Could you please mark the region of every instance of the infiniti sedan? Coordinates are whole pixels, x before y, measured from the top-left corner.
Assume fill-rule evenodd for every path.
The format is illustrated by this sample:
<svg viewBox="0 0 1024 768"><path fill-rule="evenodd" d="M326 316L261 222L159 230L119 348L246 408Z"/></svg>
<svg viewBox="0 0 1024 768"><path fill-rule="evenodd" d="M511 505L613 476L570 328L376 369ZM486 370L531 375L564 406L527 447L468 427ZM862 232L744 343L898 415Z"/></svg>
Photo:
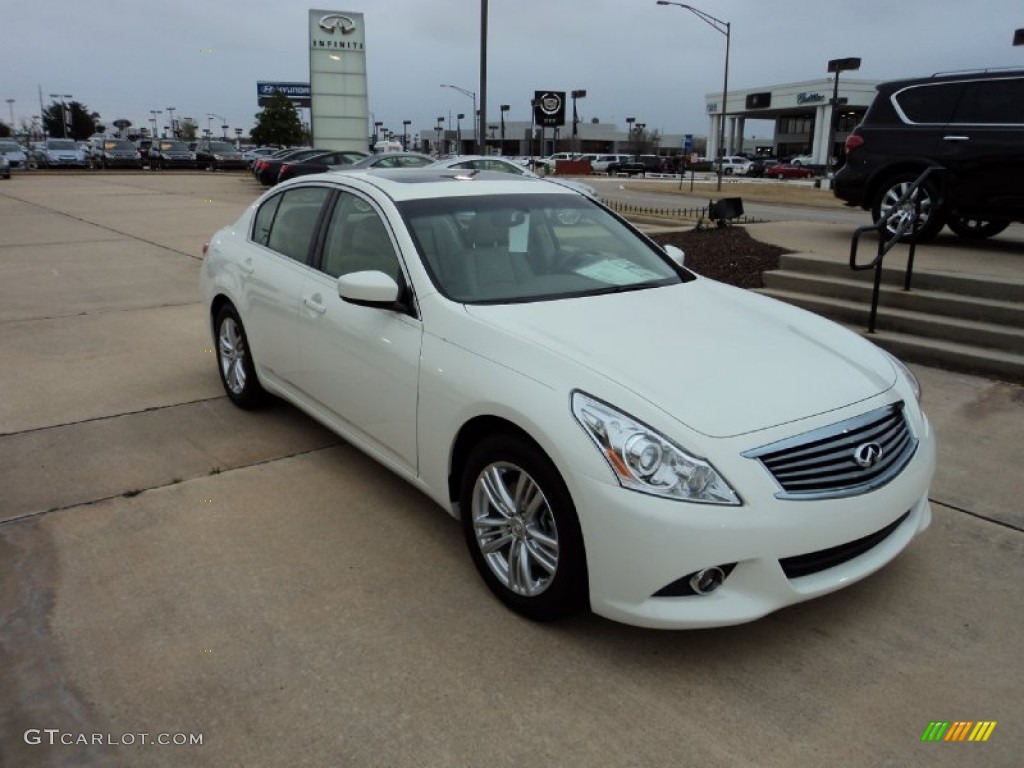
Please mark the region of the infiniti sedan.
<svg viewBox="0 0 1024 768"><path fill-rule="evenodd" d="M614 620L651 627L676 628L737 624L847 586L886 565L930 524L928 490L935 464L935 442L913 375L901 363L854 333L808 312L698 276L684 267L681 250L656 245L597 201L549 181L488 172L423 169L333 172L287 181L257 199L236 221L214 234L206 248L199 281L224 389L235 405L252 409L272 394L288 400L420 490L460 522L472 562L489 589L511 609L536 620L555 619L586 608Z"/></svg>

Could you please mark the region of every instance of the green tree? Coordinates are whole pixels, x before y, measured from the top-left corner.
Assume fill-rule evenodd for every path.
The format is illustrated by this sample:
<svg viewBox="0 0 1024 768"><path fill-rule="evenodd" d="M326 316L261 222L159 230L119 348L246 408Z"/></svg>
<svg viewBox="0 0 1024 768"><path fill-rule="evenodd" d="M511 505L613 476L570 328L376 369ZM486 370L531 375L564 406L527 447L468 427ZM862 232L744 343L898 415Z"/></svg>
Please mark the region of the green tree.
<svg viewBox="0 0 1024 768"><path fill-rule="evenodd" d="M198 131L198 127L194 120L190 118L184 118L178 121L178 128L179 138L184 141L188 142L196 140Z"/></svg>
<svg viewBox="0 0 1024 768"><path fill-rule="evenodd" d="M302 127L297 108L294 103L279 91L275 91L271 96L261 112L256 115L256 125L251 132L252 141L261 145L271 144L285 146L290 146L298 144L302 141L303 135Z"/></svg>
<svg viewBox="0 0 1024 768"><path fill-rule="evenodd" d="M54 101L51 105L45 108L42 116L44 128L48 135L52 137L66 137L82 141L97 132L97 123L100 117L99 113L89 111L85 105L77 101L65 102L63 108L60 102Z"/></svg>

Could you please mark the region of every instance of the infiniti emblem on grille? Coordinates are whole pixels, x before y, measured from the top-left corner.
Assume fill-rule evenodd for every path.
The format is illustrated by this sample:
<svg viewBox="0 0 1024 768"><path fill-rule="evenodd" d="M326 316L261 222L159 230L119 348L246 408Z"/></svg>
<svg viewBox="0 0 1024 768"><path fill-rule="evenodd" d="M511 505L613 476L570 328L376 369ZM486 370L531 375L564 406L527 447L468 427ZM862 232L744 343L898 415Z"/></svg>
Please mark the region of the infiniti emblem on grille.
<svg viewBox="0 0 1024 768"><path fill-rule="evenodd" d="M878 463L882 457L882 448L878 443L870 442L858 446L854 452L853 457L858 466L866 469L871 467Z"/></svg>

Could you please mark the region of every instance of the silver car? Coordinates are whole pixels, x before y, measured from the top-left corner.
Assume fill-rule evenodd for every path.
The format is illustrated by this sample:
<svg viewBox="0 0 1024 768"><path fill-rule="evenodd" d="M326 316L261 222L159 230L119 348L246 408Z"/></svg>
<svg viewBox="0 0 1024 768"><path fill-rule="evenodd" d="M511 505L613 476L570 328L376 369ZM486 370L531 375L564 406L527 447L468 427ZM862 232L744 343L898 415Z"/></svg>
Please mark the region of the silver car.
<svg viewBox="0 0 1024 768"><path fill-rule="evenodd" d="M74 167L85 168L87 164L85 152L76 141L69 139L48 139L43 145L39 153L41 164L47 167Z"/></svg>
<svg viewBox="0 0 1024 768"><path fill-rule="evenodd" d="M7 162L7 174L10 168L25 168L27 164L27 155L22 146L14 141L6 140L0 140L0 154L4 157Z"/></svg>

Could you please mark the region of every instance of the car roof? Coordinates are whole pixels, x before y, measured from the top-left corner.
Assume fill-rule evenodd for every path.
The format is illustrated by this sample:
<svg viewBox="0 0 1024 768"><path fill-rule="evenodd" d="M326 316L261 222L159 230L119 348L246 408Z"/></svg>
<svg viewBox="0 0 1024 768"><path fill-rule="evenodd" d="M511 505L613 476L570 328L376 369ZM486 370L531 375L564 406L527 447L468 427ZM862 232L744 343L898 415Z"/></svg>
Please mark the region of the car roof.
<svg viewBox="0 0 1024 768"><path fill-rule="evenodd" d="M307 176L278 185L282 187L315 183L319 181L354 182L358 186L365 184L376 188L395 201L415 200L427 198L508 194L563 194L569 196L582 196L579 192L539 178L513 175L504 172L467 170L421 167L422 168L333 170L326 173Z"/></svg>
<svg viewBox="0 0 1024 768"><path fill-rule="evenodd" d="M887 81L877 86L879 90L897 90L906 86L972 80L990 80L1011 77L1019 77L1024 76L1024 69L1014 68L996 68L992 69L941 72L926 76Z"/></svg>
<svg viewBox="0 0 1024 768"><path fill-rule="evenodd" d="M434 161L430 156L415 152L394 151L396 152L382 152L368 155L355 163L353 165L369 165L380 160L393 157L407 157L426 158Z"/></svg>

